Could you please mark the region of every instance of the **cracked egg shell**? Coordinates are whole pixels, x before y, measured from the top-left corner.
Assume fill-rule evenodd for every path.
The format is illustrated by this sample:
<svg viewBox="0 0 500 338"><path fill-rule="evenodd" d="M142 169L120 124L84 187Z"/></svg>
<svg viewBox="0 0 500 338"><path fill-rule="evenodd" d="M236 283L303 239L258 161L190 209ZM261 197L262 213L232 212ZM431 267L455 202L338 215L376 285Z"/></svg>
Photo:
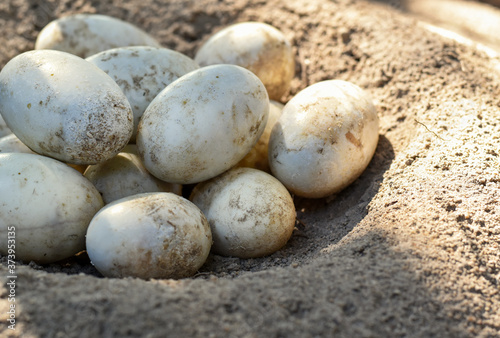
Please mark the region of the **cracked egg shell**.
<svg viewBox="0 0 500 338"><path fill-rule="evenodd" d="M57 19L46 25L40 32L37 37L35 44L35 49L49 49L62 51L77 55L83 58L113 48L129 46L144 46L161 47L161 45L152 37L144 31L133 25L113 17L97 14L77 14Z"/></svg>
<svg viewBox="0 0 500 338"><path fill-rule="evenodd" d="M226 27L209 38L198 51L194 60L201 66L217 64L235 64L250 70L259 77L267 89L270 99L278 100L288 92L295 70L294 54L290 43L281 31L270 25L259 22L243 22Z"/></svg>
<svg viewBox="0 0 500 338"><path fill-rule="evenodd" d="M182 192L182 186L178 184L167 183L156 178L148 172L142 163L137 153L131 153L129 149L129 152L121 152L111 159L99 164L88 166L84 173L85 177L90 180L101 194L103 199L106 204L125 197L142 193L155 192L171 192L181 196Z"/></svg>
<svg viewBox="0 0 500 338"><path fill-rule="evenodd" d="M358 178L368 165L377 147L379 122L376 109L370 97L359 87L349 82L338 80L326 80L312 85L301 91L285 105L281 116L272 131L269 144L269 159L271 171L290 191L299 196L311 198L320 198L339 192Z"/></svg>
<svg viewBox="0 0 500 338"><path fill-rule="evenodd" d="M182 278L192 276L204 263L208 256L212 242L210 227L203 213L192 203L186 199L171 193L146 193L123 198L105 206L92 220L88 228L86 239L87 252L92 263L105 277L135 277L146 279Z"/></svg>
<svg viewBox="0 0 500 338"><path fill-rule="evenodd" d="M116 154L129 142L133 128L133 116L129 102L117 84L104 72L94 65L78 57L68 53L50 50L24 52L10 60L0 73L0 110L9 127L18 138L31 149L37 153L73 164L94 164L107 160Z"/></svg>
<svg viewBox="0 0 500 338"><path fill-rule="evenodd" d="M187 184L200 182L216 176L237 164L250 150L256 143L263 132L268 118L269 104L268 95L262 82L251 72L241 67L233 65L215 65L201 68L183 76L172 83L153 100L144 113L139 124L136 144L142 160L148 171L158 178L167 182Z"/></svg>
<svg viewBox="0 0 500 338"><path fill-rule="evenodd" d="M253 258L269 255L282 248L290 238L294 229L296 216L295 207L289 192L276 178L262 171L250 168L233 168L223 174L205 182L199 183L194 189L189 199L198 206L206 216L211 227L214 243L212 252L225 256L232 256L242 258Z"/></svg>
<svg viewBox="0 0 500 338"><path fill-rule="evenodd" d="M147 107L156 96L161 91L169 84L178 78L200 67L192 59L180 53L164 48L158 48L142 46L136 47L124 47L107 50L87 58L86 60L94 64L108 74L120 87L126 96L132 108L134 116L134 132L131 138L131 142L135 142L137 126L140 118Z"/></svg>
<svg viewBox="0 0 500 338"><path fill-rule="evenodd" d="M103 202L99 193L91 183L75 170L56 160L39 155L20 153L6 153L0 155L0 223L0 238L6 240L9 232L15 232L16 248L16 259L22 260L26 262L33 261L42 264L50 263L70 257L85 249L85 236L88 225L93 217L103 206ZM1 245L0 254L7 255L7 245Z"/></svg>

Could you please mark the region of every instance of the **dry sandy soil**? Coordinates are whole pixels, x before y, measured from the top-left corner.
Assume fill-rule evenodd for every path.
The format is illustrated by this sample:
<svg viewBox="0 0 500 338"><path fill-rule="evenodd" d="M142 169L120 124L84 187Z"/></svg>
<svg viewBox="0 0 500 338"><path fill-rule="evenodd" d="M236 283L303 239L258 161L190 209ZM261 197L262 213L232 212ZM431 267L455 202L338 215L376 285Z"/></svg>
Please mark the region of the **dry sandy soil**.
<svg viewBox="0 0 500 338"><path fill-rule="evenodd" d="M126 20L149 32L164 45L193 57L198 47L212 33L234 22L253 20L269 23L283 31L293 44L296 57L296 74L290 94L283 98L284 102L304 87L325 79L342 79L356 83L370 93L376 103L381 122L380 139L375 156L363 176L337 196L318 200L296 199L298 218L295 231L286 248L266 258L244 260L213 255L195 277L179 281L169 280L110 279L99 276L84 254L61 263L44 266L19 262L17 269L17 323L15 331L7 329L7 268L1 264L0 336L22 337L312 337L500 337L500 76L499 59L430 32L408 14L377 2L340 0L196 1L124 0L110 1L78 0L9 0L0 2L0 67L16 54L33 48L38 31L51 20L64 15L83 12L107 14Z"/></svg>

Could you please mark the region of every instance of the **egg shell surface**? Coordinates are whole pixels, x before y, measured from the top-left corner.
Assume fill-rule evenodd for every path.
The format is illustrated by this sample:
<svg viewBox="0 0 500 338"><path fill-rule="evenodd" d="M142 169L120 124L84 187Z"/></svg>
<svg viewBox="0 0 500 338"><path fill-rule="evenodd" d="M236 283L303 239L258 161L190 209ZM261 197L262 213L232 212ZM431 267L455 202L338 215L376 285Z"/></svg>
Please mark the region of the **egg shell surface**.
<svg viewBox="0 0 500 338"><path fill-rule="evenodd" d="M132 108L134 116L134 132L131 138L131 142L135 142L137 126L140 118L147 107L156 96L161 91L170 83L189 72L199 68L195 61L182 54L172 50L164 48L158 48L143 46L125 47L108 50L89 57L86 60L94 64L108 74L120 87L125 94Z"/></svg>
<svg viewBox="0 0 500 338"><path fill-rule="evenodd" d="M379 122L375 106L366 92L354 84L340 80L326 80L312 85L301 91L285 105L281 116L272 131L269 143L269 160L272 173L291 191L297 195L310 198L321 198L338 192L353 182L367 167L377 147Z"/></svg>
<svg viewBox="0 0 500 338"><path fill-rule="evenodd" d="M1 138L8 135L12 134L11 130L8 127L1 114L0 117L0 138Z"/></svg>
<svg viewBox="0 0 500 338"><path fill-rule="evenodd" d="M53 262L70 257L85 249L85 236L88 225L96 212L102 208L103 202L99 193L92 184L78 172L63 163L53 159L38 155L21 153L0 154L0 237L2 241L0 248L0 254L7 255L7 241L9 234L15 236L15 253L16 259L28 262L33 261L43 264Z"/></svg>
<svg viewBox="0 0 500 338"><path fill-rule="evenodd" d="M14 134L10 134L10 135L0 138L0 153L9 153L13 152L18 153L22 153L37 154L30 149L23 143ZM71 164L67 164L67 165L83 174L87 166Z"/></svg>
<svg viewBox="0 0 500 338"><path fill-rule="evenodd" d="M148 172L142 163L138 155L130 152L121 152L111 159L99 164L88 166L83 175L90 180L101 194L103 199L106 204L125 197L142 193L153 192L172 192L179 195L182 195L182 186L178 184L167 183L156 178Z"/></svg>
<svg viewBox="0 0 500 338"><path fill-rule="evenodd" d="M148 170L156 177L167 182L186 184L200 182L216 176L237 164L257 142L264 130L267 122L269 107L268 95L262 82L251 72L241 67L233 65L215 65L201 68L185 75L173 82L159 94L147 108L139 124L136 144L142 160Z"/></svg>
<svg viewBox="0 0 500 338"><path fill-rule="evenodd" d="M268 146L270 135L275 123L277 122L281 114L284 105L276 101L270 100L270 106L268 120L265 129L263 133L256 144L250 151L236 166L241 167L248 167L253 168L267 172L270 172L269 164L268 159Z"/></svg>
<svg viewBox="0 0 500 338"><path fill-rule="evenodd" d="M133 25L113 17L99 14L76 14L57 19L49 23L42 29L37 37L35 44L35 49L49 49L62 51L77 55L84 58L109 49L128 46L144 46L161 47L160 43L155 39L144 31Z"/></svg>
<svg viewBox="0 0 500 338"><path fill-rule="evenodd" d="M203 213L192 203L186 199L171 193L150 193L136 195L118 200L104 207L94 218L89 226L86 238L87 251L92 263L106 277L136 277L145 279L156 278L182 278L192 276L204 263L208 256L212 242L210 227Z"/></svg>
<svg viewBox="0 0 500 338"><path fill-rule="evenodd" d="M296 215L295 208L291 195L287 190L276 178L262 171L250 168L233 168L223 174L205 182L199 183L194 189L190 198L205 214L211 227L214 242L213 247L214 253L226 256L233 256L241 258L253 258L269 255L282 248L291 237L295 224Z"/></svg>
<svg viewBox="0 0 500 338"><path fill-rule="evenodd" d="M0 153L8 153L12 152L23 153L27 153L36 154L23 143L13 134L11 134L0 138Z"/></svg>
<svg viewBox="0 0 500 338"><path fill-rule="evenodd" d="M281 31L270 25L259 22L242 22L227 27L216 33L205 42L198 51L194 60L201 66L217 64L235 64L250 70L259 77L267 89L270 99L279 100L288 91L295 72L295 64L293 51L290 43Z"/></svg>
<svg viewBox="0 0 500 338"><path fill-rule="evenodd" d="M130 104L118 85L104 72L94 65L76 56L64 52L47 50L25 52L10 60L0 73L0 110L6 122L16 136L31 149L37 153L75 164L93 164L101 162L114 156L128 143L133 131L133 117Z"/></svg>

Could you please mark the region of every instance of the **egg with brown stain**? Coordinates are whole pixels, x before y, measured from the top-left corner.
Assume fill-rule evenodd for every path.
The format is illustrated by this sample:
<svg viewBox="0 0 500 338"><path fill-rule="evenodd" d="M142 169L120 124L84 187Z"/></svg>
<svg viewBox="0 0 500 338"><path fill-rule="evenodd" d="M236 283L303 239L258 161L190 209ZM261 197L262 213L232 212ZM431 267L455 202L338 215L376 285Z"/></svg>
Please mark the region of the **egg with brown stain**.
<svg viewBox="0 0 500 338"><path fill-rule="evenodd" d="M288 91L295 72L295 64L293 51L290 42L282 32L273 26L260 22L243 22L226 27L209 38L198 51L194 60L201 66L220 64L231 64L238 65L250 70L262 80L268 92L270 99L279 100Z"/></svg>
<svg viewBox="0 0 500 338"><path fill-rule="evenodd" d="M15 135L34 152L73 164L95 164L106 160L114 156L129 142L133 129L133 117L130 104L118 85L103 71L94 65L72 54L51 50L28 51L13 58L0 72L0 110L7 124Z"/></svg>
<svg viewBox="0 0 500 338"><path fill-rule="evenodd" d="M269 145L269 160L272 173L292 192L297 195L310 198L321 198L337 193L349 185L360 176L368 165L375 152L377 146L379 121L375 106L366 92L354 84L340 80L328 80L311 85L300 92L285 105L280 118L272 130Z"/></svg>
<svg viewBox="0 0 500 338"><path fill-rule="evenodd" d="M157 95L162 90L175 80L191 71L199 68L195 61L182 54L172 50L164 48L158 48L143 46L137 46L135 47L124 47L107 50L89 57L86 60L97 66L108 74L120 87L126 96L132 108L134 116L134 132L131 138L131 142L135 142L137 126L140 118L149 104Z"/></svg>
<svg viewBox="0 0 500 338"><path fill-rule="evenodd" d="M154 278L158 279L191 277L203 265L207 258L212 244L212 238L209 224L203 213L192 203L186 199L171 193L146 193L123 198L105 206L92 220L88 228L86 239L87 252L93 265L106 277L135 277L145 279Z"/></svg>
<svg viewBox="0 0 500 338"><path fill-rule="evenodd" d="M210 224L214 240L213 251L217 254L242 258L253 258L269 255L282 248L287 242L291 236L295 225L296 212L292 197L285 187L274 177L262 171L250 168L234 168L215 178L198 184L194 189L190 198L205 214Z"/></svg>
<svg viewBox="0 0 500 338"><path fill-rule="evenodd" d="M10 236L15 237L15 258L26 262L33 261L43 264L50 263L70 257L85 249L85 235L89 224L94 215L103 207L103 202L99 193L91 183L75 170L56 160L39 155L23 153L6 153L0 155L0 236L5 240ZM1 245L0 254L7 255L7 245Z"/></svg>
<svg viewBox="0 0 500 338"><path fill-rule="evenodd" d="M156 177L167 182L183 184L197 183L215 177L237 164L257 142L265 129L269 108L269 100L264 85L255 75L246 69L233 65L215 65L200 68L181 77L169 85L153 100L144 113L139 124L136 142L139 154L146 168Z"/></svg>

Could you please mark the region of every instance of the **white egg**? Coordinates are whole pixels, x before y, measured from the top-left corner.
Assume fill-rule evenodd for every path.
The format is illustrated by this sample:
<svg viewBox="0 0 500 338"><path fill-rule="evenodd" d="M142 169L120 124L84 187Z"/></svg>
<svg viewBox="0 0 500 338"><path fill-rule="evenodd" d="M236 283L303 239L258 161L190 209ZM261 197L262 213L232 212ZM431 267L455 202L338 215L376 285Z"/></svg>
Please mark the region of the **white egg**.
<svg viewBox="0 0 500 338"><path fill-rule="evenodd" d="M241 67L233 65L216 65L202 68L185 75L172 83L159 94L147 108L140 122L137 137L137 145L139 153L147 169L156 177L168 182L184 184L201 182L224 172L240 161L256 143L263 132L267 121L269 106L267 93L261 81L249 71Z"/></svg>
<svg viewBox="0 0 500 338"><path fill-rule="evenodd" d="M12 134L9 135L1 138L0 139L0 153L8 153L12 152L21 153L26 153L37 154L27 147L24 143L19 140L16 135Z"/></svg>
<svg viewBox="0 0 500 338"><path fill-rule="evenodd" d="M203 213L191 202L181 197L171 193L151 193L135 195L115 201L102 209L93 219L88 228L86 239L87 251L92 263L105 277L137 277L145 279L156 278L182 278L192 276L204 263L208 256L212 242L210 227Z"/></svg>
<svg viewBox="0 0 500 338"><path fill-rule="evenodd" d="M268 158L268 144L271 132L273 127L278 120L281 115L281 112L283 108L283 104L275 101L270 101L270 106L268 120L265 129L263 133L255 145L250 151L236 166L241 167L248 167L258 169L263 171L270 172Z"/></svg>
<svg viewBox="0 0 500 338"><path fill-rule="evenodd" d="M377 147L379 122L375 106L369 96L359 87L349 82L338 80L329 80L314 84L301 91L285 105L281 116L272 131L269 144L269 160L272 173L291 191L300 196L312 198L324 197L338 192L358 178L368 165Z"/></svg>
<svg viewBox="0 0 500 338"><path fill-rule="evenodd" d="M14 134L10 134L10 135L0 138L0 153L11 153L13 152L18 153L22 153L37 154L30 149L23 143ZM71 164L67 164L67 165L83 174L87 166Z"/></svg>
<svg viewBox="0 0 500 338"><path fill-rule="evenodd" d="M6 122L19 139L35 152L73 164L92 164L101 162L114 156L127 144L132 134L133 126L133 117L131 107L122 91L112 78L97 67L79 57L63 52L47 50L25 52L10 60L0 73L0 110Z"/></svg>
<svg viewBox="0 0 500 338"><path fill-rule="evenodd" d="M234 256L242 258L251 258L269 255L283 247L291 237L295 224L296 213L292 198L286 188L274 177L262 171L250 168L234 168L217 177L205 182L199 183L194 189L190 198L202 211L206 216L211 227L214 242L213 247L214 253L226 256Z"/></svg>
<svg viewBox="0 0 500 338"><path fill-rule="evenodd" d="M119 199L133 195L150 192L172 192L179 195L182 195L182 186L178 184L167 183L156 178L148 172L142 163L138 155L130 152L121 152L111 159L99 164L88 166L83 175L90 180L101 194L103 199L106 204Z"/></svg>
<svg viewBox="0 0 500 338"><path fill-rule="evenodd" d="M1 114L0 115L0 138L1 138L8 135L12 134L11 130L9 129L4 120Z"/></svg>
<svg viewBox="0 0 500 338"><path fill-rule="evenodd" d="M249 69L261 79L267 89L270 99L278 100L288 92L295 70L294 54L290 43L281 31L270 25L258 22L244 22L229 26L215 34L204 43L195 56L195 61L201 66L217 64L234 64Z"/></svg>
<svg viewBox="0 0 500 338"><path fill-rule="evenodd" d="M58 19L51 22L41 30L36 40L35 49L49 49L62 51L77 55L84 58L102 51L118 47L133 46L147 46L160 47L159 42L142 30L131 24L110 16L95 14L77 14Z"/></svg>
<svg viewBox="0 0 500 338"><path fill-rule="evenodd" d="M0 237L5 240L9 237L13 237L15 244L15 255L16 259L28 262L32 260L39 263L51 263L71 256L85 249L85 234L88 226L95 213L102 208L103 202L98 192L91 183L75 170L56 160L38 155L21 153L0 154ZM8 251L6 245L1 245L0 254L7 255Z"/></svg>
<svg viewBox="0 0 500 338"><path fill-rule="evenodd" d="M129 47L117 48L105 51L89 57L86 60L97 66L111 76L120 87L125 94L132 108L134 116L134 132L131 138L131 142L135 142L137 126L140 118L149 104L157 95L162 90L173 81L189 72L199 68L195 61L180 53L164 48L159 48L141 46L137 47Z"/></svg>

